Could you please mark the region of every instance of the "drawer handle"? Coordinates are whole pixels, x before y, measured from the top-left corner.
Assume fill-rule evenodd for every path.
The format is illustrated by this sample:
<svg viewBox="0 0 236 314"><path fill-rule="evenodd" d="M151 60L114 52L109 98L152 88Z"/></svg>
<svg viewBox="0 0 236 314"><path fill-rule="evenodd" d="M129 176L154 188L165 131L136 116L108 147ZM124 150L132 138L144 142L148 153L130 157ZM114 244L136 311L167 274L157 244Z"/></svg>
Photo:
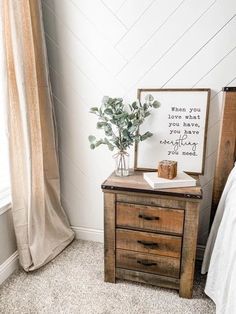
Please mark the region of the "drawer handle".
<svg viewBox="0 0 236 314"><path fill-rule="evenodd" d="M145 266L156 266L157 264L158 263L151 262L144 260L137 260L137 263L142 265Z"/></svg>
<svg viewBox="0 0 236 314"><path fill-rule="evenodd" d="M161 218L157 216L148 216L141 214L140 213L138 217L143 219L146 220L150 220L148 221L153 220L158 220Z"/></svg>
<svg viewBox="0 0 236 314"><path fill-rule="evenodd" d="M158 243L153 242L149 242L140 240L137 240L137 243L142 244L142 245L151 249L155 249L158 248Z"/></svg>

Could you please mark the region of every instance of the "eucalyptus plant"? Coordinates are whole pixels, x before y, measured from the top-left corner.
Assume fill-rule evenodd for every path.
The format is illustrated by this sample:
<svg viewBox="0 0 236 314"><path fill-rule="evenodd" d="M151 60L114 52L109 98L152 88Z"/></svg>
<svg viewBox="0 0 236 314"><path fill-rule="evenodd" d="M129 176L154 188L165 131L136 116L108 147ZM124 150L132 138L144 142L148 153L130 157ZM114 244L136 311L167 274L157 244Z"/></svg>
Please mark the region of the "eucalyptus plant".
<svg viewBox="0 0 236 314"><path fill-rule="evenodd" d="M136 142L144 141L154 135L148 131L140 135L139 128L140 126L151 113L151 108L158 108L160 104L152 95L148 94L145 98L145 102L142 104L138 99L131 104L125 105L122 98L112 98L105 96L100 107L91 107L90 112L98 116L97 129L102 129L106 137L97 139L94 135L89 135L90 148L93 149L101 145L107 145L112 152L116 147L120 152L124 152Z"/></svg>

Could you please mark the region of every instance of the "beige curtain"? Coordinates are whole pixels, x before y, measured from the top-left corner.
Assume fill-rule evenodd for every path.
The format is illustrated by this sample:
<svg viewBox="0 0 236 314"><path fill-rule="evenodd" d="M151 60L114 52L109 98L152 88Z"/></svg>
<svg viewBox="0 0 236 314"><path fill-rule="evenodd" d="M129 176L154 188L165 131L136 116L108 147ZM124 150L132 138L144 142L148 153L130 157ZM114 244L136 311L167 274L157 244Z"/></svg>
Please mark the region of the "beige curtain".
<svg viewBox="0 0 236 314"><path fill-rule="evenodd" d="M4 25L8 78L9 100L9 127L10 155L12 190L13 217L20 261L23 268L27 271L35 270L50 261L66 247L74 239L74 234L69 225L68 220L60 202L59 174L54 123L52 100L48 75L48 69L43 26L41 4L40 0L3 0L3 19Z"/></svg>

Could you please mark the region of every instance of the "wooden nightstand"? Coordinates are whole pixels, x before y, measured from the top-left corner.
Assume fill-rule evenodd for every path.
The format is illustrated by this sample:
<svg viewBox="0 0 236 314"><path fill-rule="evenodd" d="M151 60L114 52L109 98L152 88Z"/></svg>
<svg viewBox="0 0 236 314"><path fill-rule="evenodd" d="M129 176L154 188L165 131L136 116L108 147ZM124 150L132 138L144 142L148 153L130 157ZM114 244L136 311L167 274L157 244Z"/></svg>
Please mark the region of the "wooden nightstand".
<svg viewBox="0 0 236 314"><path fill-rule="evenodd" d="M202 198L201 186L182 188L177 188L158 190L151 189L144 179L142 172L135 172L127 177L118 177L113 174L103 183L102 187L104 194L104 225L105 265L105 281L115 283L116 278L130 280L179 290L179 296L191 299L192 295L197 238L199 209L200 202Z"/></svg>

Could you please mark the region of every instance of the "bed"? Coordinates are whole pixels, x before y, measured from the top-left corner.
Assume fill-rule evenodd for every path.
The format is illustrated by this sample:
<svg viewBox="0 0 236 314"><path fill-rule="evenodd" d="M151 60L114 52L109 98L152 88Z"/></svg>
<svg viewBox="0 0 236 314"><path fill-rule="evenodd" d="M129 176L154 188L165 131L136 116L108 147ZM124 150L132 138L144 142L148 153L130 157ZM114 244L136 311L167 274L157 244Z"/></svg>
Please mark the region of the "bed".
<svg viewBox="0 0 236 314"><path fill-rule="evenodd" d="M236 158L236 88L224 88L224 104L221 125L217 162L213 190L212 215L212 225L205 252L202 268L202 273L208 273L205 292L216 304L216 314L232 314L236 313L236 166L235 162Z"/></svg>

